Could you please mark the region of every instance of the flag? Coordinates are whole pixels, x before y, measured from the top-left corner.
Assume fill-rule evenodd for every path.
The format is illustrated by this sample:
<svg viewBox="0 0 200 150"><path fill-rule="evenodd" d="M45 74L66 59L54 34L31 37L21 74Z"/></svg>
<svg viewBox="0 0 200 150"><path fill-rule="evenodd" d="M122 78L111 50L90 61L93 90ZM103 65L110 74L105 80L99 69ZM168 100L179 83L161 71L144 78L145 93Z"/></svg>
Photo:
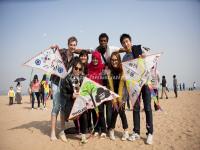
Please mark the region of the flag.
<svg viewBox="0 0 200 150"><path fill-rule="evenodd" d="M129 98L132 104L133 107L140 93L142 86L147 82L150 77L151 76L150 71L153 66L155 66L158 61L161 54L160 52L159 54L155 54L147 56L143 59L144 58L139 58L135 59L125 62L122 63L122 67L123 69L126 81L127 89L129 94Z"/></svg>
<svg viewBox="0 0 200 150"><path fill-rule="evenodd" d="M105 87L104 87L97 83L93 81L86 77L85 77L82 84L80 88L80 94L76 99L72 108L69 118L70 119L76 118L78 116L88 109L93 109L100 105L102 103L106 101L112 100L113 99L118 97L120 96L116 94Z"/></svg>
<svg viewBox="0 0 200 150"><path fill-rule="evenodd" d="M37 55L26 62L25 61L24 65L29 66L33 68L37 68L42 70L48 73L54 74L60 76L58 77L64 78L67 74L67 72L63 62L60 54L58 49L47 49L41 52Z"/></svg>

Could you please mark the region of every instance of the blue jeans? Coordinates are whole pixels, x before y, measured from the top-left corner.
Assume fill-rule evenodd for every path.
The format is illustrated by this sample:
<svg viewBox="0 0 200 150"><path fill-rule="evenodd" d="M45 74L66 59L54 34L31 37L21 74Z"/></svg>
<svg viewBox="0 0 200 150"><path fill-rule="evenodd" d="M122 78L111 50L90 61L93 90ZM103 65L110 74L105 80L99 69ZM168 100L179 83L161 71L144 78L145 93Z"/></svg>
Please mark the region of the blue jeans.
<svg viewBox="0 0 200 150"><path fill-rule="evenodd" d="M60 99L60 89L58 85L57 87L57 85L52 83L52 87L53 101L53 106L52 110L51 115L56 115L57 116L61 108Z"/></svg>

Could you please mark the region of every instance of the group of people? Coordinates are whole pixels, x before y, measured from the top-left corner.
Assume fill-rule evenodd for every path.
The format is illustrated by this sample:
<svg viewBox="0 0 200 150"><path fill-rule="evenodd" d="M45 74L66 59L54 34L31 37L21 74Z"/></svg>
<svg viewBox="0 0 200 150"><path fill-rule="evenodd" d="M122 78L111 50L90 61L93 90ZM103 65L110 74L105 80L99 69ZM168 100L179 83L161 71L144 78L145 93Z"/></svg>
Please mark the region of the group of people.
<svg viewBox="0 0 200 150"><path fill-rule="evenodd" d="M120 97L112 100L104 102L98 106L98 116L95 109L87 110L76 119L74 121L75 128L74 129L74 133L81 133L81 143L87 143L86 133L90 132L93 127L94 129L93 136L100 136L100 138L105 138L108 134L111 140L115 140L115 136L114 132L118 113L122 122L122 126L124 131L121 139L124 140L134 141L140 138L140 98L142 97L144 105L144 109L146 116L146 121L147 137L146 144L153 144L153 119L151 105L151 94L148 84L143 84L141 91L141 97L139 97L133 107L133 122L134 128L131 134L128 133L128 123L125 111L125 104L130 95L128 94L125 82L125 79L122 67L122 62L141 57L146 57L145 52L145 48L140 45L133 45L131 37L129 34L122 34L120 37L120 41L122 48L115 48L108 45L109 39L108 35L105 32L99 35L99 45L94 51L79 49L76 47L78 42L76 37L70 37L67 44L68 48L60 49L57 44L50 47L59 49L62 58L66 69L69 73L64 79L60 79L57 75L51 75L51 82L53 98L53 106L51 116L51 140L56 140L56 126L58 113L60 112L61 126L61 131L58 136L63 140L67 142L66 134L71 133L71 130L65 128L65 123L68 122L68 118L75 100L79 93L79 89L85 76L96 82L106 87L119 95ZM92 54L91 62L88 62L88 54ZM76 58L73 53L80 54ZM122 59L120 53L125 53Z"/></svg>
<svg viewBox="0 0 200 150"><path fill-rule="evenodd" d="M38 109L42 109L46 110L47 109L46 104L46 102L50 95L50 87L49 76L46 74L44 74L42 80L40 81L39 82L38 75L34 75L33 80L31 81L29 89L30 101L32 105L31 106L32 111L34 108L35 99L37 99L38 107Z"/></svg>
<svg viewBox="0 0 200 150"><path fill-rule="evenodd" d="M21 91L22 87L20 82L17 82L16 89L16 94L12 86L10 88L8 92L9 101L9 105L13 105L14 101L14 98L17 104L21 104L22 102L22 98Z"/></svg>

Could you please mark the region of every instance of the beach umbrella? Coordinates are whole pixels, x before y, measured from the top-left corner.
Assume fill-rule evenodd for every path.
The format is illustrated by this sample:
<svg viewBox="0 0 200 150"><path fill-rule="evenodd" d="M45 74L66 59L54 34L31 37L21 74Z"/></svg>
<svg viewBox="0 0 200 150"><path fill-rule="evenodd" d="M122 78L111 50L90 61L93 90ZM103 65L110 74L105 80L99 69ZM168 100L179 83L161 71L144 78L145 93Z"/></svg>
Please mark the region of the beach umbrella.
<svg viewBox="0 0 200 150"><path fill-rule="evenodd" d="M22 77L15 79L14 82L19 82L27 80L26 79Z"/></svg>

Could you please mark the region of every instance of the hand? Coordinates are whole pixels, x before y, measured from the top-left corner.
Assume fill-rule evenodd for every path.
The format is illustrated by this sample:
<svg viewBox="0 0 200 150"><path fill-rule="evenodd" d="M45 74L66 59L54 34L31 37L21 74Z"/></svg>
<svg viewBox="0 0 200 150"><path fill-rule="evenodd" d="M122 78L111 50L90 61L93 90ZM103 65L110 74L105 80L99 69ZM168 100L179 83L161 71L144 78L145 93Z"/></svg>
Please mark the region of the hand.
<svg viewBox="0 0 200 150"><path fill-rule="evenodd" d="M49 47L52 49L59 49L59 46L56 44L54 44Z"/></svg>
<svg viewBox="0 0 200 150"><path fill-rule="evenodd" d="M117 102L114 102L113 105L114 110L118 111L119 108Z"/></svg>
<svg viewBox="0 0 200 150"><path fill-rule="evenodd" d="M76 99L80 94L76 92L74 92L72 97L74 98L72 99Z"/></svg>
<svg viewBox="0 0 200 150"><path fill-rule="evenodd" d="M110 69L107 67L106 66L104 70L105 74L109 75L107 74L110 74Z"/></svg>

